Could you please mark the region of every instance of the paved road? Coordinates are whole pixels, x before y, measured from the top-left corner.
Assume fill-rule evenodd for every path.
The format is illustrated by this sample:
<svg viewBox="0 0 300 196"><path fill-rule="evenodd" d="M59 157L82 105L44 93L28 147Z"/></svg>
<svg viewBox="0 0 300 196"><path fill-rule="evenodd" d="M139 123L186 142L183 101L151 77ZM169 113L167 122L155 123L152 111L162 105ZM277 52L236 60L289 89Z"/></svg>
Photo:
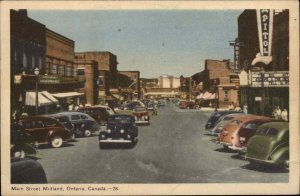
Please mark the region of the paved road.
<svg viewBox="0 0 300 196"><path fill-rule="evenodd" d="M288 182L288 172L281 171L268 168L262 168L256 169L249 167L248 162L242 159L234 153L225 151L219 146L211 142L212 136L205 135L203 127L210 113L197 110L181 110L170 104L160 108L158 116L151 116L151 126L139 126L139 140L136 146L132 149L99 149L97 136L86 138L79 138L74 142L70 143L59 149L47 148L40 149L38 156L38 160L43 166L46 172L49 183L216 183L220 182L224 183L241 182Z"/></svg>

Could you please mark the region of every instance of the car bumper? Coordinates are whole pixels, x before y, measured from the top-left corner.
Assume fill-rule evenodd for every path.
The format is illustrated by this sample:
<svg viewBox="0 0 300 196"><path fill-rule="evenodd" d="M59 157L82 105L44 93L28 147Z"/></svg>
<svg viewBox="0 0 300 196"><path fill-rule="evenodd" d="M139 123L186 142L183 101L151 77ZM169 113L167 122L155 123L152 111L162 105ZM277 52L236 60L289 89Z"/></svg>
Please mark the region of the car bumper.
<svg viewBox="0 0 300 196"><path fill-rule="evenodd" d="M99 140L99 143L132 143L133 141L132 140L124 139L115 139L110 138L103 140Z"/></svg>
<svg viewBox="0 0 300 196"><path fill-rule="evenodd" d="M149 124L151 122L144 120L136 120L135 123L138 124Z"/></svg>
<svg viewBox="0 0 300 196"><path fill-rule="evenodd" d="M228 146L229 148L236 151L240 151L240 152L244 153L248 150L247 149L246 147L239 147L231 145L232 146Z"/></svg>

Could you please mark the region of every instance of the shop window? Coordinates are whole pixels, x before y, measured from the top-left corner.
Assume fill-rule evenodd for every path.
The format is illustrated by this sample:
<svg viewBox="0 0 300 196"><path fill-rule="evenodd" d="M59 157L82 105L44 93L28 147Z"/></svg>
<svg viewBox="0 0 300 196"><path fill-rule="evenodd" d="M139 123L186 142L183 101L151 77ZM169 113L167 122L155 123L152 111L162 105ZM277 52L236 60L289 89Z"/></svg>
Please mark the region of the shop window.
<svg viewBox="0 0 300 196"><path fill-rule="evenodd" d="M224 101L229 101L229 91L228 90L224 90Z"/></svg>
<svg viewBox="0 0 300 196"><path fill-rule="evenodd" d="M85 70L83 69L79 69L78 68L77 73L78 76L85 75Z"/></svg>
<svg viewBox="0 0 300 196"><path fill-rule="evenodd" d="M50 64L50 72L51 74L55 74L56 76L57 72L57 65L52 64L51 66Z"/></svg>
<svg viewBox="0 0 300 196"><path fill-rule="evenodd" d="M65 72L67 77L68 76L72 76L72 68L69 66L67 66Z"/></svg>
<svg viewBox="0 0 300 196"><path fill-rule="evenodd" d="M62 65L58 67L58 75L64 76L64 65L63 67Z"/></svg>
<svg viewBox="0 0 300 196"><path fill-rule="evenodd" d="M35 58L33 54L32 59L32 67L34 70L35 66Z"/></svg>
<svg viewBox="0 0 300 196"><path fill-rule="evenodd" d="M42 58L43 57L39 56L39 60L38 65L41 70L42 68Z"/></svg>
<svg viewBox="0 0 300 196"><path fill-rule="evenodd" d="M26 68L27 68L27 57L26 53L23 53L23 67Z"/></svg>

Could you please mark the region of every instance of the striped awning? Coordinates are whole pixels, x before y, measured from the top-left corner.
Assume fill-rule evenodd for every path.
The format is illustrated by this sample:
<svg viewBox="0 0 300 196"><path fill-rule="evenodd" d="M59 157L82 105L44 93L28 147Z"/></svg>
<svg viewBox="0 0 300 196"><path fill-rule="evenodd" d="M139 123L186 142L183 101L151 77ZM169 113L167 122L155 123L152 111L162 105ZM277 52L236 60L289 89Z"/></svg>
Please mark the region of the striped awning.
<svg viewBox="0 0 300 196"><path fill-rule="evenodd" d="M43 106L55 104L58 104L58 100L51 95L48 91L41 91L39 92L38 93L38 106ZM36 104L36 92L26 92L25 105L30 106L35 106Z"/></svg>
<svg viewBox="0 0 300 196"><path fill-rule="evenodd" d="M61 98L72 97L84 96L84 93L74 92L65 92L61 93L52 93L52 97L53 96L57 98Z"/></svg>

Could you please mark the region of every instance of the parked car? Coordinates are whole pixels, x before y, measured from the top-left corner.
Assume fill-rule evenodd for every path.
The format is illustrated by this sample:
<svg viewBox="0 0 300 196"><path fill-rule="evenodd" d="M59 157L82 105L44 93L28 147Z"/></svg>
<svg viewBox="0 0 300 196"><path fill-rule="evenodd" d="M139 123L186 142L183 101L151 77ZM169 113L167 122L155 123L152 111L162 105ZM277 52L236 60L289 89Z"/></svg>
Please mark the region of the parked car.
<svg viewBox="0 0 300 196"><path fill-rule="evenodd" d="M52 147L57 148L62 146L64 142L65 142L71 138L71 132L55 119L50 117L40 116L33 116L31 117L27 117L23 118L20 120L25 129L26 132L32 136L37 144L50 144Z"/></svg>
<svg viewBox="0 0 300 196"><path fill-rule="evenodd" d="M192 101L181 101L179 105L179 108L182 109L195 109L199 108L199 105Z"/></svg>
<svg viewBox="0 0 300 196"><path fill-rule="evenodd" d="M283 167L289 167L289 122L269 122L271 123L266 123L260 126L257 131L255 135L250 139L245 158L252 164L264 164Z"/></svg>
<svg viewBox="0 0 300 196"><path fill-rule="evenodd" d="M215 126L211 129L207 129L208 133L209 134L214 136L218 136L219 134L222 130L226 124L227 124L235 118L240 116L242 115L246 115L243 113L232 113L234 114L229 114L221 116L215 123Z"/></svg>
<svg viewBox="0 0 300 196"><path fill-rule="evenodd" d="M95 107L100 107L106 109L106 110L110 116L111 115L116 114L116 112L110 107L106 105L95 105Z"/></svg>
<svg viewBox="0 0 300 196"><path fill-rule="evenodd" d="M154 107L154 105L153 101L149 101L147 104L147 110L149 111L153 111Z"/></svg>
<svg viewBox="0 0 300 196"><path fill-rule="evenodd" d="M11 126L10 130L11 150L11 157L18 158L25 158L25 156L33 154L37 154L35 153L37 152L34 145L34 138L29 134L25 131L24 127L17 123L13 123Z"/></svg>
<svg viewBox="0 0 300 196"><path fill-rule="evenodd" d="M126 110L132 110L137 106L145 106L145 104L140 101L134 101L127 103L121 107L121 109Z"/></svg>
<svg viewBox="0 0 300 196"><path fill-rule="evenodd" d="M243 111L235 111L231 110L228 110L224 111L219 111L213 112L207 121L205 125L205 129L209 129L213 128L216 124L215 124L219 118L223 116L224 115L236 113L243 113Z"/></svg>
<svg viewBox="0 0 300 196"><path fill-rule="evenodd" d="M160 101L159 99L157 103L158 107L165 106L166 104L166 100L164 99L160 99Z"/></svg>
<svg viewBox="0 0 300 196"><path fill-rule="evenodd" d="M78 110L78 112L82 112L87 114L93 118L100 124L104 124L106 122L109 115L109 114L106 108L104 108L100 106L87 106L85 107L80 107Z"/></svg>
<svg viewBox="0 0 300 196"><path fill-rule="evenodd" d="M241 128L244 124L250 120L259 119L269 119L268 117L252 115L242 115L238 117L237 117L224 126L217 139L217 142L222 145L223 145L224 148L227 148L233 144L232 141L234 133Z"/></svg>
<svg viewBox="0 0 300 196"><path fill-rule="evenodd" d="M71 139L75 139L76 135L75 128L69 119L68 116L60 114L46 114L48 115L44 115L46 116L54 118L57 120L66 128L71 132Z"/></svg>
<svg viewBox="0 0 300 196"><path fill-rule="evenodd" d="M92 134L100 129L100 127L96 121L92 117L85 113L79 112L60 112L62 113L57 113L59 114L67 116L74 128L74 133L75 131L76 136L81 136L88 137L92 135Z"/></svg>
<svg viewBox="0 0 300 196"><path fill-rule="evenodd" d="M45 184L47 183L47 179L46 174L42 166L38 161L28 158L23 158L25 159L19 158L11 158L11 184Z"/></svg>
<svg viewBox="0 0 300 196"><path fill-rule="evenodd" d="M115 115L111 115L108 119L107 123L106 128L102 129L99 134L99 140L100 148L102 148L104 144L115 143L125 143L134 144L137 140L138 133L138 129L135 125L135 121L133 116L131 115L121 114L117 114Z"/></svg>
<svg viewBox="0 0 300 196"><path fill-rule="evenodd" d="M240 128L236 130L231 139L232 141L232 145L228 147L232 149L232 150L236 150L242 153L246 152L247 146L249 141L252 136L254 136L259 126L265 123L272 121L272 119L264 118L256 118L258 119L254 119L244 122L243 124Z"/></svg>
<svg viewBox="0 0 300 196"><path fill-rule="evenodd" d="M150 122L150 119L147 108L142 106L139 106L135 107L132 113L132 115L133 115L135 119L135 123L138 124L148 124L149 126Z"/></svg>

